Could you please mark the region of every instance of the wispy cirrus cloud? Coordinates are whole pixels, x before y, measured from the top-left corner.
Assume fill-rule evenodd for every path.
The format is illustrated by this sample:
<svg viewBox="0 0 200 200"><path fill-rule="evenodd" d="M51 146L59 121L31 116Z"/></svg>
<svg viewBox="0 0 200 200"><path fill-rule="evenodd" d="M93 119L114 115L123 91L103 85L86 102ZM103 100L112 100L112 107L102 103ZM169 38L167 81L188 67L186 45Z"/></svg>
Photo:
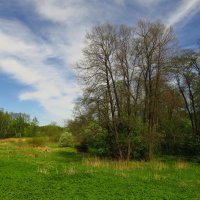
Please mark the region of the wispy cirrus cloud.
<svg viewBox="0 0 200 200"><path fill-rule="evenodd" d="M21 91L18 97L19 99L24 101L31 100L38 102L43 107L45 112L44 115L50 115L52 120L60 122L64 119L72 117L72 111L76 98L81 94L80 87L75 80L73 70L71 66L81 58L81 53L84 43L84 35L94 21L94 17L90 16L101 16L103 11L109 18L113 15L106 11L103 4L91 12L90 11L94 5L91 5L85 1L81 0L75 1L52 0L32 1L27 0L26 3L31 5L35 10L35 12L40 20L46 20L50 25L44 28L41 28L41 33L35 33L24 23L19 20L0 19L0 71L8 75L20 83L26 86L26 90ZM111 12L114 8L110 4L106 7ZM41 37L45 36L45 40ZM62 61L58 63L56 60Z"/></svg>
<svg viewBox="0 0 200 200"><path fill-rule="evenodd" d="M74 23L80 21L81 21L82 17L84 17L88 15L88 8L84 5L88 4L84 1L82 0L75 0L77 1L70 0L66 1L60 0L46 0L38 1L36 0L35 3L36 8L38 13L45 18L54 22L59 22L67 24L68 23Z"/></svg>
<svg viewBox="0 0 200 200"><path fill-rule="evenodd" d="M77 98L77 94L80 94L80 90L79 87L74 80L71 80L68 78L74 74L67 74L72 72L65 69L65 66L57 67L55 62L54 65L47 64L47 59L54 57L59 56L54 48L56 46L43 43L41 43L40 38L37 41L37 37L26 27L22 24L16 21L11 22L6 20L0 20L0 26L5 28L0 31L0 71L9 75L23 85L28 86L28 90L23 92L19 95L19 99L24 100L33 100L39 103L52 118L59 121L66 118L66 116L70 117L72 112L73 107L75 98ZM15 36L13 33L13 26L18 32Z"/></svg>
<svg viewBox="0 0 200 200"><path fill-rule="evenodd" d="M173 9L173 13L170 14L168 20L167 19L166 23L168 26L173 26L177 24L182 22L187 21L193 16L200 10L200 0L182 0L179 6L174 11Z"/></svg>

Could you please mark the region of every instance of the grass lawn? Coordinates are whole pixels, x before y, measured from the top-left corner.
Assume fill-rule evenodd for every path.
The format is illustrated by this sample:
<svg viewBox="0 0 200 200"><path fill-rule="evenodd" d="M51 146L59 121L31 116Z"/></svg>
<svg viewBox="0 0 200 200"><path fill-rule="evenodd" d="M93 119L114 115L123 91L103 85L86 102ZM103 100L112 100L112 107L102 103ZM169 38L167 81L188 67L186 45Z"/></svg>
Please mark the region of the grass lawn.
<svg viewBox="0 0 200 200"><path fill-rule="evenodd" d="M200 164L190 163L180 161L153 161L149 163L145 162L116 162L84 157L76 153L74 149L68 148L60 148L53 145L43 148L34 148L29 146L26 141L12 139L0 141L0 200L54 200L58 199L63 200L83 200L100 200L137 199L158 200L156 199L182 200L186 199L191 200L200 200Z"/></svg>

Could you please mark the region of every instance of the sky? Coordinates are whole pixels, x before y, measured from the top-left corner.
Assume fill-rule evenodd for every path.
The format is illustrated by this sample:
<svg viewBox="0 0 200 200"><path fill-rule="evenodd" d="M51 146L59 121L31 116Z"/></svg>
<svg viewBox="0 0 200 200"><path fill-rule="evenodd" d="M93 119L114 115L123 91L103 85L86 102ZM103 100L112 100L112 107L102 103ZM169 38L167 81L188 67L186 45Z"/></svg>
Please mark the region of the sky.
<svg viewBox="0 0 200 200"><path fill-rule="evenodd" d="M0 108L4 108L7 112L23 112L29 114L32 118L37 117L41 125L44 125L53 122L63 125L65 120L73 118L73 111L74 103L81 94L81 86L76 79L74 67L82 58L82 50L84 46L84 39L86 32L90 31L92 26L103 23L124 24L134 26L139 19L147 19L151 21L160 20L167 26L173 26L179 40L181 46L185 48L195 48L197 40L200 36L200 0L97 0L0 0L0 89L1 93L0 98Z"/></svg>

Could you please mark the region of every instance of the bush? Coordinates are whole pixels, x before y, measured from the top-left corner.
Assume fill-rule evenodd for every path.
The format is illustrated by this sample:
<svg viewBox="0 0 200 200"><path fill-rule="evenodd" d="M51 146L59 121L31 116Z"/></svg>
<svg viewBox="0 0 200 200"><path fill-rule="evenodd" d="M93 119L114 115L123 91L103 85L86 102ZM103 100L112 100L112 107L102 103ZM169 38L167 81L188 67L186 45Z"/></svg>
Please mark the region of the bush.
<svg viewBox="0 0 200 200"><path fill-rule="evenodd" d="M73 146L73 140L74 142L72 134L69 132L64 132L61 136L59 140L59 145L62 147L68 147Z"/></svg>
<svg viewBox="0 0 200 200"><path fill-rule="evenodd" d="M83 138L79 145L76 146L77 150L80 152L86 152L92 154L90 155L99 156L108 156L109 154L109 148L110 150L108 143L108 135L106 130L102 128L99 124L94 121L91 121L83 130Z"/></svg>
<svg viewBox="0 0 200 200"><path fill-rule="evenodd" d="M41 135L48 136L49 138L49 142L56 143L58 143L62 133L63 133L64 129L64 128L58 126L53 124L49 124L51 125L44 126L39 128L40 134Z"/></svg>
<svg viewBox="0 0 200 200"><path fill-rule="evenodd" d="M131 158L134 159L138 160L145 159L147 154L147 142L145 137L146 127L144 123L139 119L135 119L134 122L134 128L132 134L132 151Z"/></svg>
<svg viewBox="0 0 200 200"><path fill-rule="evenodd" d="M99 135L92 140L91 139L88 143L88 153L92 154L91 155L103 157L105 156L109 156L110 153L109 148L110 150L108 143L107 134L103 134Z"/></svg>

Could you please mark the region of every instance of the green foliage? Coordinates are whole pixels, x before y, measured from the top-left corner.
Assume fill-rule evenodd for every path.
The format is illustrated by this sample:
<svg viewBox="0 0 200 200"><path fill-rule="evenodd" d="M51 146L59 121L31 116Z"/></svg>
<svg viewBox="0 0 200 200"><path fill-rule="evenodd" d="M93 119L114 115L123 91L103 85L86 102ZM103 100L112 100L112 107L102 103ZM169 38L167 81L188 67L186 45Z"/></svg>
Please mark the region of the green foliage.
<svg viewBox="0 0 200 200"><path fill-rule="evenodd" d="M43 126L38 128L40 133L40 135L48 136L49 137L49 141L51 142L55 142L58 143L61 135L63 133L64 129L65 128L60 127L55 124L51 124L49 125Z"/></svg>
<svg viewBox="0 0 200 200"><path fill-rule="evenodd" d="M0 112L0 138L18 137L30 136L31 130L30 132L31 126L31 122L27 119L21 114L19 112L19 115L15 118L12 117L9 113L5 112Z"/></svg>
<svg viewBox="0 0 200 200"><path fill-rule="evenodd" d="M190 120L185 117L180 117L176 116L169 120L166 119L161 125L161 129L160 130L163 138L161 144L161 151L163 154L182 155L189 155L193 156L198 153L200 149L199 150L197 149L198 145L196 145L196 141L197 141L192 134L192 130Z"/></svg>
<svg viewBox="0 0 200 200"><path fill-rule="evenodd" d="M7 138L14 137L18 138L25 137L34 137L32 143L38 144L43 143L43 141L46 136L46 138L48 137L50 142L59 142L59 139L64 130L64 128L62 128L56 125L57 124L52 124L45 126L40 127L37 118L33 118L30 122L24 115L19 113L18 117L12 118L14 117L10 114L6 112L0 112L0 138Z"/></svg>
<svg viewBox="0 0 200 200"><path fill-rule="evenodd" d="M73 146L74 140L72 134L69 132L67 131L63 133L62 134L59 140L59 145L62 147L72 147Z"/></svg>
<svg viewBox="0 0 200 200"><path fill-rule="evenodd" d="M144 123L139 119L135 119L133 123L134 125L134 127L132 133L132 154L131 158L136 159L145 159L147 150L147 142L145 137L146 127Z"/></svg>
<svg viewBox="0 0 200 200"><path fill-rule="evenodd" d="M26 133L28 134L25 136L32 137L30 136L35 136L37 134L39 127L39 122L36 117L34 118L33 119L29 125L29 128L28 126Z"/></svg>
<svg viewBox="0 0 200 200"><path fill-rule="evenodd" d="M93 121L92 121L83 129L82 136L82 140L79 146L78 145L78 150L87 152L93 155L100 156L107 156L109 155L109 151L108 136L106 129L102 128L97 122Z"/></svg>

